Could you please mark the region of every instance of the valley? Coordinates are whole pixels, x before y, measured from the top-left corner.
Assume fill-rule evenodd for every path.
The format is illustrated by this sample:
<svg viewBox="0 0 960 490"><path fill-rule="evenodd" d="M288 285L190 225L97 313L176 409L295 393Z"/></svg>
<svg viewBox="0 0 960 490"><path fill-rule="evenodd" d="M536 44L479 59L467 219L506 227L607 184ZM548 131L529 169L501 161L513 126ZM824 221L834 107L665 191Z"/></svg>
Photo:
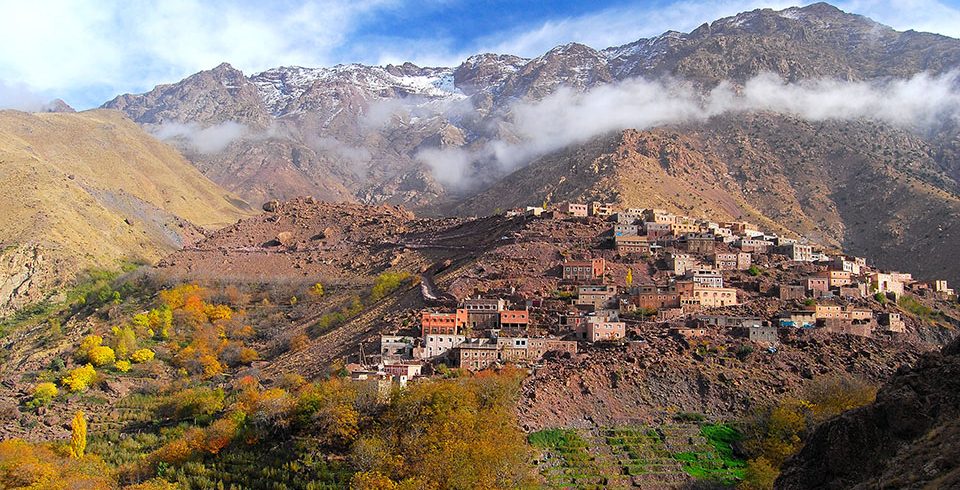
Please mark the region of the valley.
<svg viewBox="0 0 960 490"><path fill-rule="evenodd" d="M469 6L291 4L165 6L126 26L131 11L104 6L94 25L65 32L135 32L137 39L105 50L96 39L77 38L102 60L81 56L44 71L63 79L43 87L0 54L14 81L0 77L0 108L0 138L0 186L7 198L0 214L0 488L137 490L212 489L660 489L951 488L960 482L957 457L960 250L954 233L960 220L960 39L896 28L824 3L730 14L728 6L668 6L725 13L686 32L636 27L612 35L555 41L552 32L580 28L573 18L551 17L535 32L523 32L515 6L502 5L504 28L520 29L522 44L497 43L485 16L458 17L456 35L423 16ZM86 103L40 102L63 87L85 62L102 70L82 88ZM581 4L589 22L624 10ZM78 7L43 22L89 22ZM162 21L163 54L142 29ZM405 23L398 33L377 33L370 20ZM423 40L405 30L419 21L436 39ZM454 36L473 36L468 44L442 52ZM138 58L113 59L132 48ZM348 55L365 63L336 63Z"/></svg>

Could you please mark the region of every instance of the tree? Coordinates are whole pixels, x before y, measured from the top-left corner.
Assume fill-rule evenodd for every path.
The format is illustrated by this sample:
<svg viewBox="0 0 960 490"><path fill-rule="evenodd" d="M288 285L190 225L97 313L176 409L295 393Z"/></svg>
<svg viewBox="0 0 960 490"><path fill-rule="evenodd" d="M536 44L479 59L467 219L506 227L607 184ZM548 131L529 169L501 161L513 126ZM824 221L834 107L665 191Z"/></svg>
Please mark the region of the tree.
<svg viewBox="0 0 960 490"><path fill-rule="evenodd" d="M363 471L354 474L351 479L349 486L350 490L392 490L397 488L397 484L384 474L374 471Z"/></svg>
<svg viewBox="0 0 960 490"><path fill-rule="evenodd" d="M82 459L84 455L87 442L87 423L83 411L78 411L71 422L72 433L69 451L71 457L77 459Z"/></svg>
<svg viewBox="0 0 960 490"><path fill-rule="evenodd" d="M323 296L325 293L323 285L319 282L318 282L314 284L310 290L310 293L314 296L318 298Z"/></svg>
<svg viewBox="0 0 960 490"><path fill-rule="evenodd" d="M34 389L32 400L27 405L33 408L49 404L52 400L58 394L58 390L55 384L50 382L41 382Z"/></svg>
<svg viewBox="0 0 960 490"><path fill-rule="evenodd" d="M142 348L135 351L131 356L131 360L136 363L141 363L146 362L151 360L155 358L155 353L150 349L146 348Z"/></svg>
<svg viewBox="0 0 960 490"><path fill-rule="evenodd" d="M625 283L628 288L632 286L633 282L633 275L632 268L628 268L626 275L625 282Z"/></svg>
<svg viewBox="0 0 960 490"><path fill-rule="evenodd" d="M137 339L136 334L133 328L129 326L124 326L122 327L114 327L113 332L114 333L113 344L114 350L117 358L122 359L127 359L132 352L137 348Z"/></svg>
<svg viewBox="0 0 960 490"><path fill-rule="evenodd" d="M107 346L97 346L90 350L88 354L88 359L93 366L99 367L114 363L116 358L114 350Z"/></svg>
<svg viewBox="0 0 960 490"><path fill-rule="evenodd" d="M66 376L60 382L72 392L77 392L86 390L96 379L96 372L94 368L91 364L86 364L86 365L75 368Z"/></svg>
<svg viewBox="0 0 960 490"><path fill-rule="evenodd" d="M745 478L738 488L745 490L761 490L772 489L779 472L776 468L771 465L764 457L748 460Z"/></svg>

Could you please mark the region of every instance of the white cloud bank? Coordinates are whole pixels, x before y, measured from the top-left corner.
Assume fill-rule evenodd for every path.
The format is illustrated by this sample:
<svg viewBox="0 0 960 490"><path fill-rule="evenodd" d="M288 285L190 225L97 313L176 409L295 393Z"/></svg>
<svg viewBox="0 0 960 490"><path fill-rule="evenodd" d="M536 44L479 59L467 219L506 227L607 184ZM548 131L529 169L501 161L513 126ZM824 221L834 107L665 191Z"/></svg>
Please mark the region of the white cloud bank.
<svg viewBox="0 0 960 490"><path fill-rule="evenodd" d="M202 127L196 123L182 123L174 122L162 124L150 129L151 133L158 139L185 143L190 149L203 154L214 154L224 150L233 142L251 133L249 128L242 124L232 121L227 121L223 123L206 127Z"/></svg>
<svg viewBox="0 0 960 490"><path fill-rule="evenodd" d="M833 80L816 80L787 84L775 75L761 75L750 80L738 91L726 82L704 95L688 84L674 80L654 81L639 79L598 87L584 93L564 88L537 102L516 104L505 119L494 124L509 124L518 139L512 141L496 140L470 151L458 148L422 151L416 157L429 166L438 180L450 188L462 188L471 174L471 166L478 161L494 161L504 172L512 171L540 155L614 131L631 128L644 129L670 124L701 121L726 113L750 111L769 111L789 114L815 121L831 119L848 120L867 118L917 130L927 130L945 118L960 119L960 72L955 71L939 76L922 73L908 79L877 82L845 82Z"/></svg>

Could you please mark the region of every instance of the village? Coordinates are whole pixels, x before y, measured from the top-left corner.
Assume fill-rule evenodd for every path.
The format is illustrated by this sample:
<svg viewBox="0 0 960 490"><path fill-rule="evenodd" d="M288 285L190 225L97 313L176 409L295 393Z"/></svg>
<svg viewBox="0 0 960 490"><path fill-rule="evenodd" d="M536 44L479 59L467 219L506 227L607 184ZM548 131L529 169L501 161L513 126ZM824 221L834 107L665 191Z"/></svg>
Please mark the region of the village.
<svg viewBox="0 0 960 490"><path fill-rule="evenodd" d="M839 253L827 253L805 240L780 236L745 221L717 222L677 215L660 209L617 209L613 204L594 202L510 210L506 217L530 220L595 220L603 224L602 248L557 262L558 289L551 296L527 297L513 291L462 298L455 305L439 304L419 311L415 324L392 334L381 334L376 352L361 345L359 361L346 366L353 380L374 380L402 386L413 379L458 369L474 372L508 364L535 368L548 356L575 356L581 350L644 341L651 330L685 341L718 334L741 338L775 356L781 337L813 330L866 337L904 335L907 326L895 304L906 292L942 300L957 299L945 280L916 282L909 273L877 270L864 259ZM636 283L632 267L617 281L612 280L610 267L618 261L633 264L648 264L652 272ZM764 272L772 270L787 271L775 277Z"/></svg>

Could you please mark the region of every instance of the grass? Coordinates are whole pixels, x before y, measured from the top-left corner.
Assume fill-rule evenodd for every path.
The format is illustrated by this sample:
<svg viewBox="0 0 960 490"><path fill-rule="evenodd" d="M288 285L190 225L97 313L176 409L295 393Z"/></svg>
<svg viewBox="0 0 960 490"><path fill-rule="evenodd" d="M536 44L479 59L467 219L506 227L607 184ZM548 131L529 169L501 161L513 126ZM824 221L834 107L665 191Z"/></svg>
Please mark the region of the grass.
<svg viewBox="0 0 960 490"><path fill-rule="evenodd" d="M731 485L745 478L746 465L744 461L735 457L732 446L737 441L742 438L741 434L733 428L725 424L703 424L699 433L707 440L709 447L696 451L688 451L673 454L673 458L682 463L684 472L697 479L714 481L726 485Z"/></svg>
<svg viewBox="0 0 960 490"><path fill-rule="evenodd" d="M535 447L542 449L560 449L566 447L573 447L577 445L585 443L574 430L568 429L547 429L537 432L531 433L528 437L528 442Z"/></svg>
<svg viewBox="0 0 960 490"><path fill-rule="evenodd" d="M128 282L118 285L114 284L123 272L135 270L140 264L133 262L121 262L117 270L101 269L89 269L79 274L73 284L66 290L62 301L53 301L54 293L34 304L23 307L0 321L0 338L21 327L36 324L49 319L74 313L85 307L95 308L116 300L140 293L134 284Z"/></svg>
<svg viewBox="0 0 960 490"><path fill-rule="evenodd" d="M573 429L547 429L528 435L528 442L533 446L543 451L545 460L550 460L553 464L541 468L541 472L547 481L550 487L563 488L606 488L609 483L610 472L601 467L589 447L588 443Z"/></svg>
<svg viewBox="0 0 960 490"><path fill-rule="evenodd" d="M931 322L937 319L939 313L935 310L923 304L915 298L907 295L902 295L898 301L898 305L906 311L920 318Z"/></svg>

